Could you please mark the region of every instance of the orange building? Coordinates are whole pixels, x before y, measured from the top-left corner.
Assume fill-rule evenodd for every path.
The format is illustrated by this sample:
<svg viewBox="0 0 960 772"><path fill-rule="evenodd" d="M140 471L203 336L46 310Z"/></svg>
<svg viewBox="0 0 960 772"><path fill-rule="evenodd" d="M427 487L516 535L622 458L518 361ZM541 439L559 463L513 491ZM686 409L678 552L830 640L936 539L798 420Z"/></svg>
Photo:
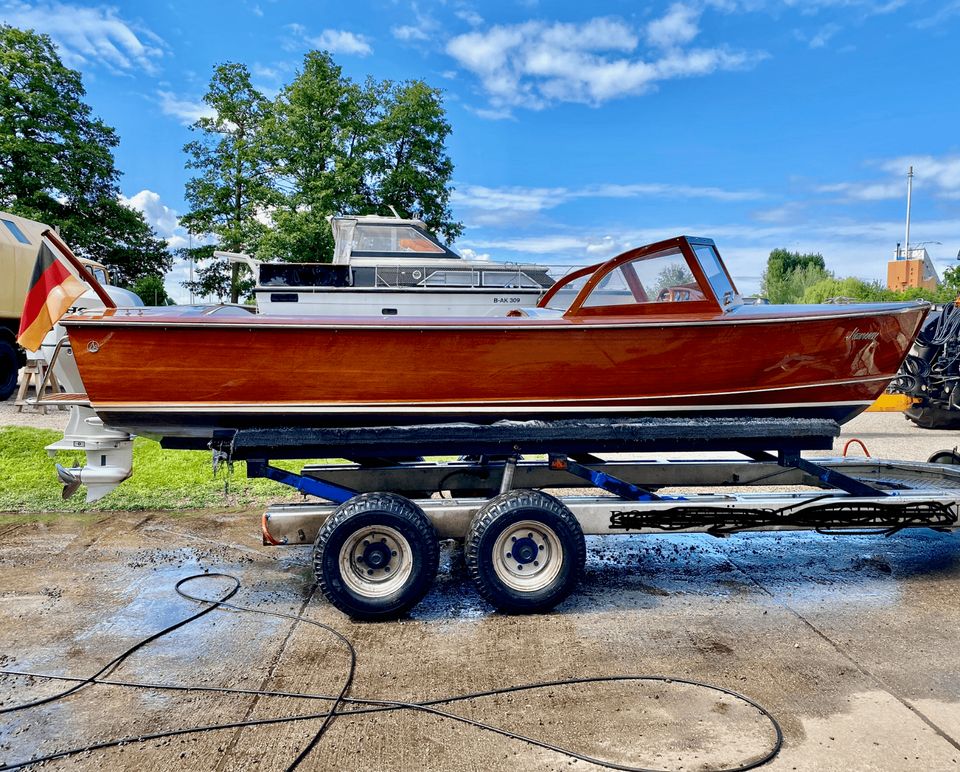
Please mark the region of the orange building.
<svg viewBox="0 0 960 772"><path fill-rule="evenodd" d="M938 287L938 277L934 266L925 248L909 248L909 255L904 255L899 250L896 258L888 263L887 278L887 286L889 290L900 291L910 288L920 288L934 290Z"/></svg>

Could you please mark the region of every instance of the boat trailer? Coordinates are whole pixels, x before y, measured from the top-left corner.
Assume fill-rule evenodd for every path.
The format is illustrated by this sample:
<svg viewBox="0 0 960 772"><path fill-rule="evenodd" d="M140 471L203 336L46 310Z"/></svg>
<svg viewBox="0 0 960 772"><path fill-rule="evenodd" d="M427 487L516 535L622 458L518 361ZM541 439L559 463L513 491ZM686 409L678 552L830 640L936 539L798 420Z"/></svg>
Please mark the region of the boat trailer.
<svg viewBox="0 0 960 772"><path fill-rule="evenodd" d="M437 572L440 539L463 541L468 572L481 595L503 612L526 613L549 610L572 592L585 570L585 535L699 533L721 537L745 531L815 530L821 533L890 535L906 528L955 529L960 515L960 467L930 463L842 458L802 458L801 450L830 450L840 427L825 419L708 419L642 418L612 421L501 422L488 426L461 424L425 426L315 429L249 429L221 433L211 444L215 463L246 462L247 477L266 477L324 501L272 505L261 519L264 545L311 546L318 585L331 603L356 619L386 619L406 613L427 593ZM271 465L274 458L344 458L347 462L308 464L298 474ZM737 452L738 458L663 460L663 452ZM423 460L420 455L453 456L459 460ZM754 486L777 486L777 491L750 491Z"/></svg>

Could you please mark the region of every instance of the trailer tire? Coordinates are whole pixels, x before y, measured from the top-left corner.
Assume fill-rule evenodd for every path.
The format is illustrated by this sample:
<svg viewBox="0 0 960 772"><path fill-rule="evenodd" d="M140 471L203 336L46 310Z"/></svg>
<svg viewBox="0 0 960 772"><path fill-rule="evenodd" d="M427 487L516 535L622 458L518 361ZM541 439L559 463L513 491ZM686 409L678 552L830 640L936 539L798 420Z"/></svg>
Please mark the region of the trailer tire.
<svg viewBox="0 0 960 772"><path fill-rule="evenodd" d="M433 525L419 507L409 500L392 493L366 493L354 497L341 505L320 529L314 547L314 572L321 591L331 604L355 619L377 621L401 616L417 604L428 591L437 573L439 561L439 541Z"/></svg>
<svg viewBox="0 0 960 772"><path fill-rule="evenodd" d="M18 372L25 362L22 354L22 350L18 351L16 344L6 338L6 332L0 339L0 401L5 401L13 394L16 389L18 381Z"/></svg>
<svg viewBox="0 0 960 772"><path fill-rule="evenodd" d="M569 596L583 576L585 561L585 539L579 523L567 507L554 497L539 491L513 490L495 497L475 514L465 541L465 559L468 571L481 595L499 610L510 613L534 613L548 611ZM518 547L523 551L513 556Z"/></svg>
<svg viewBox="0 0 960 772"><path fill-rule="evenodd" d="M937 451L928 458L927 463L935 464L956 465L960 464L960 456L957 452L950 450L944 450L940 451Z"/></svg>

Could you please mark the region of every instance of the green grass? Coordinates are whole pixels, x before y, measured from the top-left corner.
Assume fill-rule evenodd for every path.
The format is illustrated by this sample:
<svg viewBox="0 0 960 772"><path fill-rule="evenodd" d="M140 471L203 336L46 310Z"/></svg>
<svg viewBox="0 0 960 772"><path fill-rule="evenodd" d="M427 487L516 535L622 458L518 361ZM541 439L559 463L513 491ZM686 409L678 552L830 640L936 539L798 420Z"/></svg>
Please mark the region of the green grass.
<svg viewBox="0 0 960 772"><path fill-rule="evenodd" d="M289 487L264 479L247 479L243 462L235 463L232 475L223 468L214 478L209 451L164 451L157 443L141 438L135 439L133 459L133 476L101 499L90 504L85 503L86 489L82 487L71 499L63 500L54 465L55 461L47 456L44 446L62 438L58 431L9 426L0 428L0 512L12 513L61 512L91 512L109 510L162 510L246 507L284 500L298 500L299 495ZM82 451L57 453L56 462L68 467L83 466L86 457ZM283 467L295 470L304 462L290 462Z"/></svg>

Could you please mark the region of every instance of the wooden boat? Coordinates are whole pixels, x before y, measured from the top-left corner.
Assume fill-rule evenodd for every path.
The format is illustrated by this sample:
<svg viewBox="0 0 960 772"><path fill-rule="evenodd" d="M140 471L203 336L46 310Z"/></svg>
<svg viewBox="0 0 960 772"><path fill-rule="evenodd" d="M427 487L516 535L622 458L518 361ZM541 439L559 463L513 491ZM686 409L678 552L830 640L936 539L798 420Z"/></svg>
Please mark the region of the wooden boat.
<svg viewBox="0 0 960 772"><path fill-rule="evenodd" d="M845 422L866 408L895 376L930 307L924 303L784 306L744 305L711 239L679 237L629 251L608 261L573 272L555 284L534 307L503 318L406 318L251 315L238 309L183 307L103 311L63 319L90 404L106 424L141 434L195 439L200 447L217 431L249 427L388 426L460 421L490 423L503 419L566 419L643 416L752 416L825 417Z"/></svg>

